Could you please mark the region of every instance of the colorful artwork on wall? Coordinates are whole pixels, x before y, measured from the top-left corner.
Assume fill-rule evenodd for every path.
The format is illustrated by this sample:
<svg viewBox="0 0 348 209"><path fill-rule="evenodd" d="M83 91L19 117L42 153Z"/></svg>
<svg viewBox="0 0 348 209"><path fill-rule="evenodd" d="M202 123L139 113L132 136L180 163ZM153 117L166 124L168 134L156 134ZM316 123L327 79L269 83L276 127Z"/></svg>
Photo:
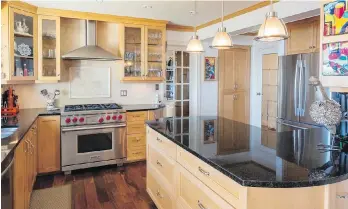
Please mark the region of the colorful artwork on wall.
<svg viewBox="0 0 348 209"><path fill-rule="evenodd" d="M204 138L204 142L202 143L207 144L214 143L216 142L215 131L216 120L204 120L203 122Z"/></svg>
<svg viewBox="0 0 348 209"><path fill-rule="evenodd" d="M205 69L204 80L208 81L212 81L216 80L216 67L215 62L216 58L214 57L205 57Z"/></svg>
<svg viewBox="0 0 348 209"><path fill-rule="evenodd" d="M336 0L338 1L331 2L324 5L324 34L322 35L326 36L335 35L348 34L348 0Z"/></svg>
<svg viewBox="0 0 348 209"><path fill-rule="evenodd" d="M336 42L338 43L333 43L323 44L322 49L323 63L323 67L322 74L325 76L348 76L348 42Z"/></svg>

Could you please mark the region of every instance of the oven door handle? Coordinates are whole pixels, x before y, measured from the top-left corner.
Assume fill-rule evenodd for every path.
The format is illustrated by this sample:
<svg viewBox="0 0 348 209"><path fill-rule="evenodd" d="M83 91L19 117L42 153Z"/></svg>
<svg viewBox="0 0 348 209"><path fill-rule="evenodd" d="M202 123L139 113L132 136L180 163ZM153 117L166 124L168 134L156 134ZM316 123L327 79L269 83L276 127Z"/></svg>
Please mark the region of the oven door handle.
<svg viewBox="0 0 348 209"><path fill-rule="evenodd" d="M92 126L76 127L68 127L70 128L65 127L60 130L63 132L79 131L88 130L100 129L111 128L121 128L126 127L126 124L120 124L116 125L108 125L96 126Z"/></svg>

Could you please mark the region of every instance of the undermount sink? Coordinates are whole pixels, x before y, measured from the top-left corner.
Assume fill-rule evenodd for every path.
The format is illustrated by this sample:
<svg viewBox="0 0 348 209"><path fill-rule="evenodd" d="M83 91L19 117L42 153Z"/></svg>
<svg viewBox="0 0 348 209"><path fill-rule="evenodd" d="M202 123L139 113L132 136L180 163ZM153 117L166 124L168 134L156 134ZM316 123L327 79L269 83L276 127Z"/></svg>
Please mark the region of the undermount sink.
<svg viewBox="0 0 348 209"><path fill-rule="evenodd" d="M16 127L13 127L9 128L1 128L1 139L11 136L18 128Z"/></svg>

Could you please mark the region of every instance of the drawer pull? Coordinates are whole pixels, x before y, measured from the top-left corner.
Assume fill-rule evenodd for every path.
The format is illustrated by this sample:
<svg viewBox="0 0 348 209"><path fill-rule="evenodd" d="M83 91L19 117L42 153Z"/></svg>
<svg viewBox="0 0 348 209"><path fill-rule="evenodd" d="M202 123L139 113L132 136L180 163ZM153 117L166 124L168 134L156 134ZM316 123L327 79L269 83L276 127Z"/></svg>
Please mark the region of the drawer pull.
<svg viewBox="0 0 348 209"><path fill-rule="evenodd" d="M157 190L156 194L158 197L162 199L164 196L160 194L160 192L161 191Z"/></svg>
<svg viewBox="0 0 348 209"><path fill-rule="evenodd" d="M343 194L345 193L341 194L338 194L335 196L339 199L348 199L348 194Z"/></svg>
<svg viewBox="0 0 348 209"><path fill-rule="evenodd" d="M161 167L163 167L163 165L157 160L156 164L160 166Z"/></svg>
<svg viewBox="0 0 348 209"><path fill-rule="evenodd" d="M207 176L211 175L210 174L210 173L206 171L199 166L198 169L201 173Z"/></svg>
<svg viewBox="0 0 348 209"><path fill-rule="evenodd" d="M132 154L138 155L136 154L142 154L142 152L136 152Z"/></svg>
<svg viewBox="0 0 348 209"><path fill-rule="evenodd" d="M142 139L137 137L136 140L138 142Z"/></svg>
<svg viewBox="0 0 348 209"><path fill-rule="evenodd" d="M157 137L157 141L162 142L162 140L161 139Z"/></svg>
<svg viewBox="0 0 348 209"><path fill-rule="evenodd" d="M200 209L207 209L198 199L198 203L197 203Z"/></svg>

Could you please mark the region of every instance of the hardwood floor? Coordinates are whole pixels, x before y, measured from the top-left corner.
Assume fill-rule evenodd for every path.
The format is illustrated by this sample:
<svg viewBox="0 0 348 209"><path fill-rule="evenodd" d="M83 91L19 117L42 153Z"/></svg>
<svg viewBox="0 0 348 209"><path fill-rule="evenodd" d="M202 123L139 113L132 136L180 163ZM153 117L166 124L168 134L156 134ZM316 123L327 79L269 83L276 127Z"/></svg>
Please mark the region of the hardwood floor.
<svg viewBox="0 0 348 209"><path fill-rule="evenodd" d="M137 162L117 168L116 166L87 169L76 171L69 175L59 174L47 176L38 176L34 186L34 190L60 186L68 184L72 184L72 209L156 209L155 205L149 196L146 191L146 162Z"/></svg>

